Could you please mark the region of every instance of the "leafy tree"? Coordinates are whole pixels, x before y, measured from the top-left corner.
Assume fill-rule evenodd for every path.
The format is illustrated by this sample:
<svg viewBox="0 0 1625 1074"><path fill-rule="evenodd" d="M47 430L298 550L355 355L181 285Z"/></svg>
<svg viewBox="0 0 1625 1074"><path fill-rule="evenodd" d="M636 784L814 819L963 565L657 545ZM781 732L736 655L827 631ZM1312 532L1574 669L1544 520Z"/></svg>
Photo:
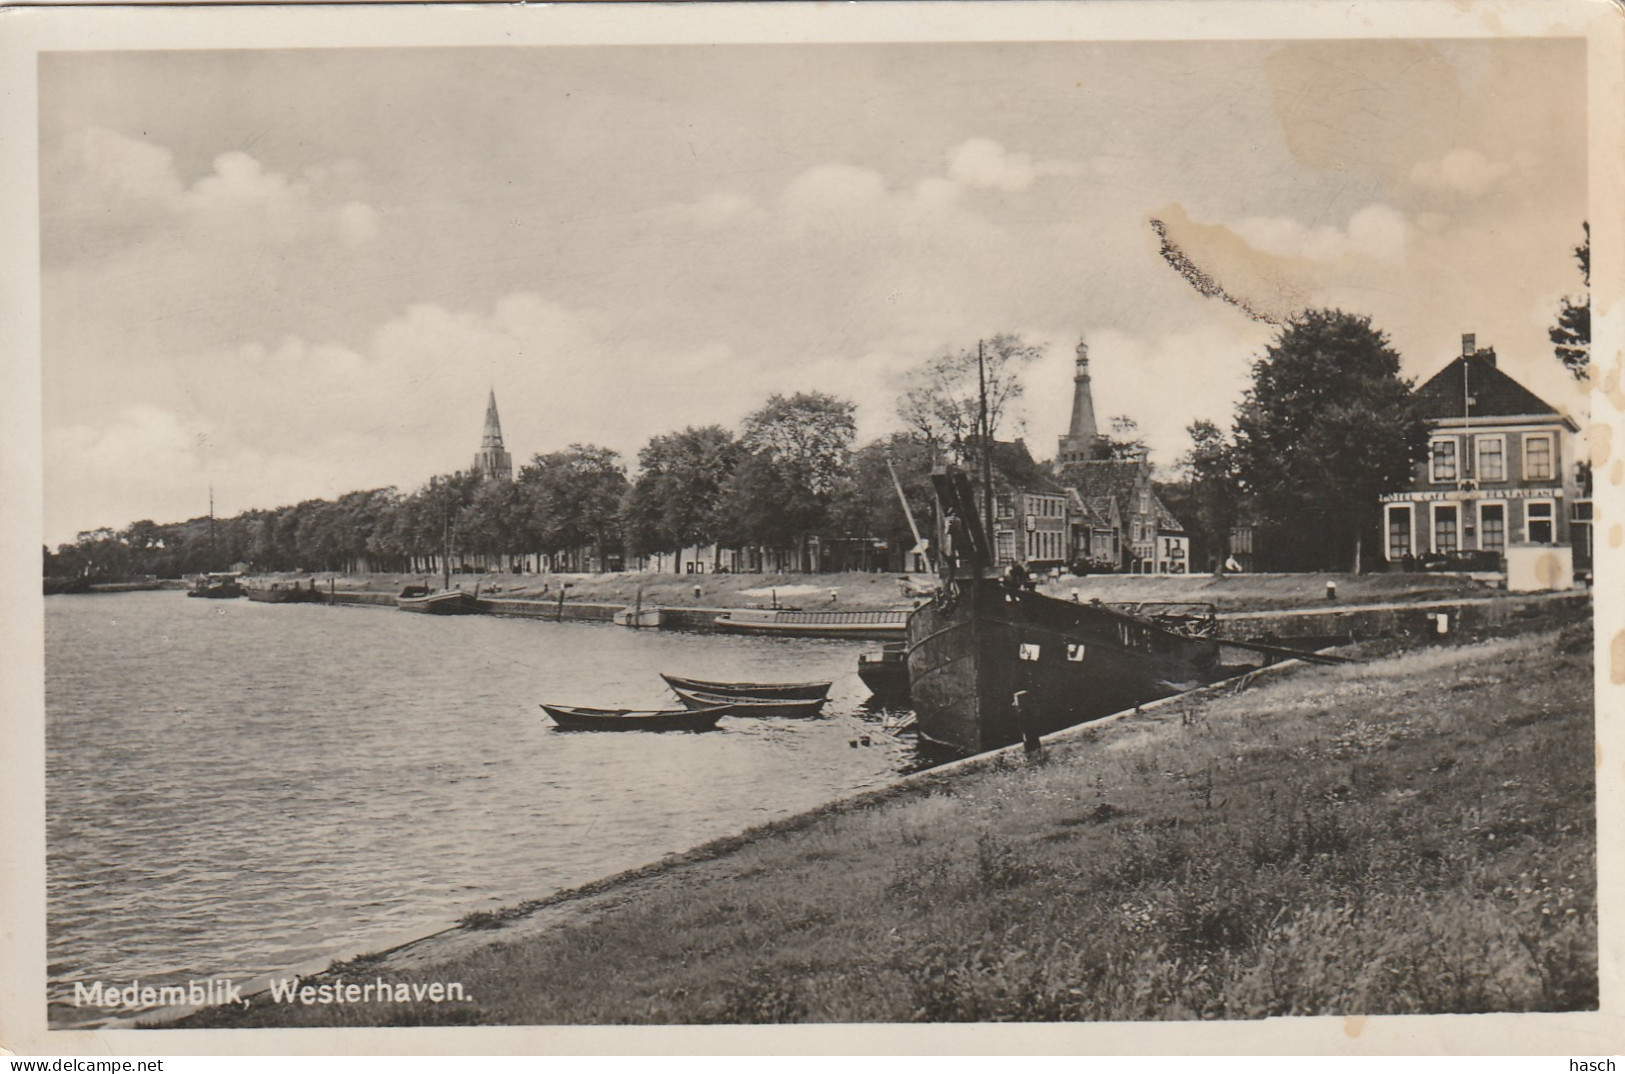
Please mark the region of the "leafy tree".
<svg viewBox="0 0 1625 1074"><path fill-rule="evenodd" d="M1145 455L1148 450L1137 423L1131 416L1117 415L1110 419L1111 434L1098 437L1090 453L1098 460L1121 460L1136 459Z"/></svg>
<svg viewBox="0 0 1625 1074"><path fill-rule="evenodd" d="M1581 269L1583 282L1588 292L1579 299L1564 296L1556 323L1549 330L1549 337L1553 343L1555 355L1576 379L1584 380L1589 372L1590 342L1589 254L1589 222L1583 224L1585 236L1583 243L1574 248L1574 255Z"/></svg>
<svg viewBox="0 0 1625 1074"><path fill-rule="evenodd" d="M458 547L482 560L518 554L524 550L527 534L523 526L524 502L519 488L512 481L488 479L482 481L473 491L466 505L458 512L453 529Z"/></svg>
<svg viewBox="0 0 1625 1074"><path fill-rule="evenodd" d="M602 564L608 549L619 547L620 509L629 486L619 454L603 447L577 444L564 451L537 456L521 470L520 482L537 548L552 554L573 554L579 560L583 548L592 548L592 555Z"/></svg>
<svg viewBox="0 0 1625 1074"><path fill-rule="evenodd" d="M1410 383L1401 377L1399 357L1367 318L1332 309L1301 311L1281 327L1265 355L1253 364L1253 383L1238 410L1234 438L1234 473L1243 492L1251 496L1260 514L1279 529L1283 565L1296 568L1324 568L1351 561L1358 572L1363 538L1376 527L1381 494L1403 488L1426 449L1427 425L1415 406Z"/></svg>
<svg viewBox="0 0 1625 1074"><path fill-rule="evenodd" d="M905 553L914 546L914 539L892 480L892 470L896 472L922 537L929 540L934 528L935 499L930 477L933 462L931 446L920 436L894 432L890 437L867 444L852 453L848 479L837 493L832 506L832 520L837 529L849 536L882 538L894 552ZM901 555L894 555L893 566L900 568L906 564Z"/></svg>
<svg viewBox="0 0 1625 1074"><path fill-rule="evenodd" d="M1197 420L1186 429L1192 446L1176 465L1182 486L1179 506L1165 496L1165 501L1190 528L1193 541L1193 568L1202 561L1197 555L1222 563L1228 552L1229 534L1238 517L1241 496L1235 471L1235 456L1222 431L1211 421Z"/></svg>
<svg viewBox="0 0 1625 1074"><path fill-rule="evenodd" d="M690 545L712 543L718 536L721 524L719 509L724 487L739 458L740 448L732 433L713 425L654 437L639 453L639 475L623 497L620 514L622 529L629 551L636 553L676 551Z"/></svg>
<svg viewBox="0 0 1625 1074"><path fill-rule="evenodd" d="M739 478L729 486L729 516L734 522L735 535L760 544L783 547L785 538L792 537L803 569L811 569L807 562L808 536L829 523L829 509L845 477L856 429L853 403L821 392L772 395L764 406L747 418L741 442L749 454L749 465L741 465Z"/></svg>
<svg viewBox="0 0 1625 1074"><path fill-rule="evenodd" d="M911 383L899 401L897 411L904 423L940 450L949 452L963 465L970 465L973 446L979 435L980 378L977 348L945 351L928 361L911 375ZM1001 333L981 345L986 384L988 433L993 439L1017 406L1024 391L1020 376L1023 367L1043 354L1043 344L1029 344L1015 333Z"/></svg>

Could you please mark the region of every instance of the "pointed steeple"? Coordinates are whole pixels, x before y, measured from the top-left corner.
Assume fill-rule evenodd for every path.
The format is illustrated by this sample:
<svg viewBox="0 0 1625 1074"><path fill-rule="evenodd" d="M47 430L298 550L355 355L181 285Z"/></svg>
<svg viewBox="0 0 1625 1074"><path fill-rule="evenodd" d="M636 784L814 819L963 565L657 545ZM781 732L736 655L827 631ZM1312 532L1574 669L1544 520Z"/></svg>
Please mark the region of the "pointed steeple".
<svg viewBox="0 0 1625 1074"><path fill-rule="evenodd" d="M1074 397L1069 432L1059 440L1057 465L1091 459L1095 442L1099 437L1093 401L1087 342L1080 340L1076 349L1076 369L1074 377Z"/></svg>
<svg viewBox="0 0 1625 1074"><path fill-rule="evenodd" d="M501 449L503 445L500 423L493 387L490 391L481 446L482 450L493 449Z"/></svg>
<svg viewBox="0 0 1625 1074"><path fill-rule="evenodd" d="M493 387L490 392L480 449L477 453L472 468L474 472L487 479L496 478L512 480L511 456L504 448L498 412Z"/></svg>

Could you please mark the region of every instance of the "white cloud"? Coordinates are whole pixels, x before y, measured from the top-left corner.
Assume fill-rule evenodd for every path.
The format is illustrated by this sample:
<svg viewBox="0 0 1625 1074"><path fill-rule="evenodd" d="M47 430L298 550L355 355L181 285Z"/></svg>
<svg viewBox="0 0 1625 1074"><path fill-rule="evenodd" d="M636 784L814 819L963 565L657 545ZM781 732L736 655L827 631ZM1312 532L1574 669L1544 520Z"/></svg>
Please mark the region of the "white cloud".
<svg viewBox="0 0 1625 1074"><path fill-rule="evenodd" d="M379 213L364 201L337 196L337 191L357 184L357 166L345 161L316 166L297 178L266 169L259 160L240 150L216 155L210 172L188 185L177 169L170 150L108 129L91 127L69 134L48 154L43 168L46 233L68 237L78 253L101 256L154 232L173 242L184 238L216 244L263 243L283 245L335 239L348 246L364 245L377 235Z"/></svg>
<svg viewBox="0 0 1625 1074"><path fill-rule="evenodd" d="M1008 151L998 142L985 138L971 138L948 153L948 176L967 187L979 189L996 189L1011 192L1025 190L1039 177L1049 175L1078 175L1082 170L1078 165L1055 161L1036 161L1028 154Z"/></svg>
<svg viewBox="0 0 1625 1074"><path fill-rule="evenodd" d="M741 222L760 219L764 214L750 197L727 191L717 191L693 202L672 204L655 211L658 223L669 226L689 226L705 232Z"/></svg>
<svg viewBox="0 0 1625 1074"><path fill-rule="evenodd" d="M1419 162L1412 168L1411 179L1425 188L1477 197L1512 169L1510 164L1491 160L1476 150L1467 148L1456 148L1437 160Z"/></svg>
<svg viewBox="0 0 1625 1074"><path fill-rule="evenodd" d="M1373 204L1354 212L1345 228L1328 225L1310 226L1290 217L1248 217L1229 226L1257 250L1282 257L1302 258L1320 262L1332 262L1351 255L1360 255L1395 264L1403 263L1406 249L1406 225L1403 215L1387 205Z"/></svg>
<svg viewBox="0 0 1625 1074"><path fill-rule="evenodd" d="M785 208L794 215L814 217L825 214L845 213L877 204L886 197L887 191L885 179L877 171L840 163L830 163L816 166L802 173L786 187L781 197Z"/></svg>

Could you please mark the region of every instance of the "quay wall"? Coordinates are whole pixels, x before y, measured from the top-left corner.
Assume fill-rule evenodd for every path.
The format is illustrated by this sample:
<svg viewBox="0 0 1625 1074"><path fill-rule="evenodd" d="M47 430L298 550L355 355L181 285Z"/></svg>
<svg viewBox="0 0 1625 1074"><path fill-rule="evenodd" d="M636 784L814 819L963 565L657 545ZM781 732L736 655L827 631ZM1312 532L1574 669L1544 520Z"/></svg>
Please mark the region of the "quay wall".
<svg viewBox="0 0 1625 1074"><path fill-rule="evenodd" d="M476 602L482 612L500 616L530 618L559 621L612 622L615 613L623 607L619 604L538 600L499 598L479 598Z"/></svg>
<svg viewBox="0 0 1625 1074"><path fill-rule="evenodd" d="M728 609L720 608L683 607L662 607L660 629L715 633L722 632L716 625L716 619Z"/></svg>
<svg viewBox="0 0 1625 1074"><path fill-rule="evenodd" d="M1385 604L1347 605L1254 612L1222 612L1218 618L1218 637L1236 641L1302 637L1359 639L1383 636L1430 635L1438 633L1437 615L1448 615L1448 632L1487 628L1533 618L1590 602L1589 591ZM476 603L485 614L543 620L610 623L625 604L586 602L482 597ZM663 607L659 608L659 629L706 633L722 632L715 620L730 609L718 607ZM395 607L394 594L369 591L340 591L322 595L333 603Z"/></svg>
<svg viewBox="0 0 1625 1074"><path fill-rule="evenodd" d="M1590 592L1570 592L1517 598L1504 596L1483 599L1297 609L1282 611L1223 613L1219 617L1218 636L1229 640L1266 640L1272 637L1336 637L1352 639L1439 633L1437 615L1448 615L1447 632L1485 628L1538 617L1590 602Z"/></svg>

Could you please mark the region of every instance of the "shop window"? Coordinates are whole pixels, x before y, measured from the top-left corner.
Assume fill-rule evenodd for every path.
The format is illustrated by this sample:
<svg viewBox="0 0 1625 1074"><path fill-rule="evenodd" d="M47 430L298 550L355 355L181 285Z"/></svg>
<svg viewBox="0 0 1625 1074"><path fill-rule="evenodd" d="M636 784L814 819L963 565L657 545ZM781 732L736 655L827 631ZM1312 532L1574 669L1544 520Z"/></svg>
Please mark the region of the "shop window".
<svg viewBox="0 0 1625 1074"><path fill-rule="evenodd" d="M1549 544L1555 541L1554 524L1554 511L1552 501L1529 501L1526 506L1528 537L1529 542L1539 544Z"/></svg>
<svg viewBox="0 0 1625 1074"><path fill-rule="evenodd" d="M1486 551L1504 552L1505 547L1505 508L1503 504L1495 503L1485 503L1480 506L1480 547Z"/></svg>
<svg viewBox="0 0 1625 1074"><path fill-rule="evenodd" d="M1408 506L1388 507L1387 518L1387 558L1391 560L1399 560L1412 553L1412 508Z"/></svg>
<svg viewBox="0 0 1625 1074"><path fill-rule="evenodd" d="M1456 505L1436 505L1433 514L1433 551L1443 553L1454 552L1459 549L1458 522L1458 511Z"/></svg>

